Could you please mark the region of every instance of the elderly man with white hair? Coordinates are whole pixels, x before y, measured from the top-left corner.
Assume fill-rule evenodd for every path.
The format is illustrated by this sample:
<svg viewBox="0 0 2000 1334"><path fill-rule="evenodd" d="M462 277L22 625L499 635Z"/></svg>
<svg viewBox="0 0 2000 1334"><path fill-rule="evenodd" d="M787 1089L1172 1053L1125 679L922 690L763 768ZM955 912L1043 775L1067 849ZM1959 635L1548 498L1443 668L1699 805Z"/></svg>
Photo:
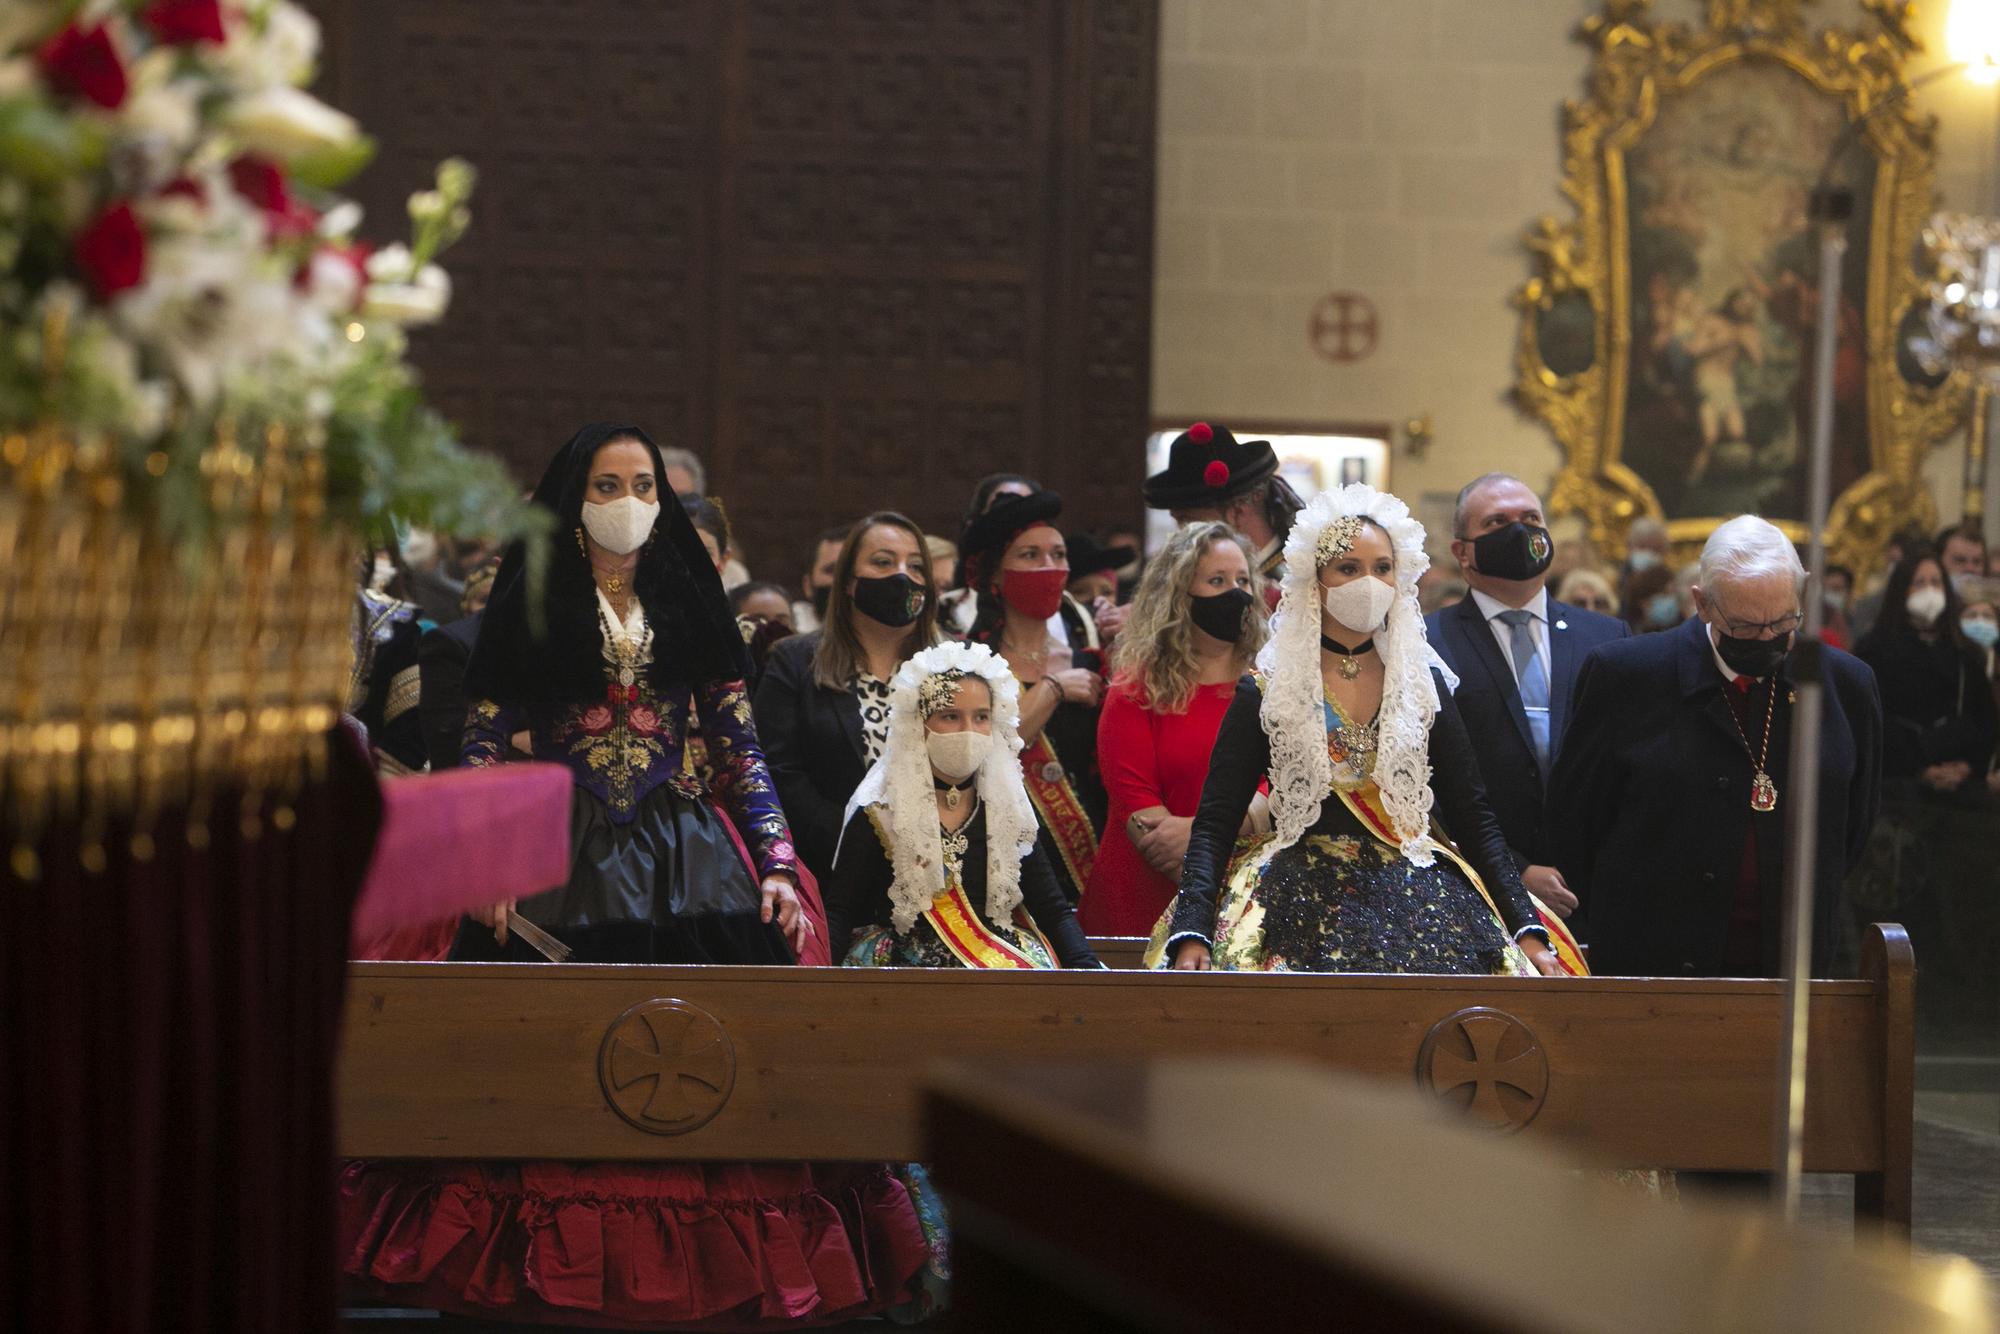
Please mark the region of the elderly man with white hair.
<svg viewBox="0 0 2000 1334"><path fill-rule="evenodd" d="M1790 539L1761 517L1743 516L1718 526L1703 549L1695 598L1698 614L1675 631L1609 643L1592 652L1578 675L1571 723L1550 784L1548 823L1557 864L1581 903L1578 916L1596 974L1642 976L1775 976L1780 969L1787 804L1792 798L1788 752L1797 696L1786 667L1801 619L1805 574ZM1815 886L1814 970L1822 976L1832 967L1840 886L1866 845L1878 804L1883 720L1876 684L1868 667L1844 652L1826 648Z"/></svg>

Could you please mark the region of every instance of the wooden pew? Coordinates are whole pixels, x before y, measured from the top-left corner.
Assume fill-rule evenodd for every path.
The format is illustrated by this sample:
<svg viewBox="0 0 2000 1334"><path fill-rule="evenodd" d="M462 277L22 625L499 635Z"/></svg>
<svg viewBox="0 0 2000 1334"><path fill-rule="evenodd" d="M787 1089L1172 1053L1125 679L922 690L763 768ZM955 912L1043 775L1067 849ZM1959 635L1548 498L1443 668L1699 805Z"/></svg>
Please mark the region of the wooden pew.
<svg viewBox="0 0 2000 1334"><path fill-rule="evenodd" d="M1607 1190L1547 1144L1475 1133L1368 1082L1292 1062L1210 1059L1093 1066L951 1066L928 1081L925 1118L932 1179L951 1205L954 1332L1104 1328L1177 1334L1381 1329L1443 1331L1796 1331L1800 1334L1880 1334L1884 1331L1990 1331L2000 1326L2000 1305L1970 1259L1918 1258L1886 1241L1779 1226L1762 1200L1683 1198L1682 1208L1660 1208L1631 1191Z"/></svg>
<svg viewBox="0 0 2000 1334"><path fill-rule="evenodd" d="M1124 1061L1160 1057L1265 1055L1305 1059L1389 1080L1502 1132L1565 1140L1612 1166L1742 1171L1766 1168L1782 1004L1777 981L1471 978L1358 975L740 968L360 963L352 966L339 1090L340 1151L356 1157L919 1160L919 1087L937 1061ZM1909 1226L1913 1081L1913 959L1900 927L1876 926L1865 943L1863 979L1814 982L1805 1170L1855 1174L1858 1212Z"/></svg>

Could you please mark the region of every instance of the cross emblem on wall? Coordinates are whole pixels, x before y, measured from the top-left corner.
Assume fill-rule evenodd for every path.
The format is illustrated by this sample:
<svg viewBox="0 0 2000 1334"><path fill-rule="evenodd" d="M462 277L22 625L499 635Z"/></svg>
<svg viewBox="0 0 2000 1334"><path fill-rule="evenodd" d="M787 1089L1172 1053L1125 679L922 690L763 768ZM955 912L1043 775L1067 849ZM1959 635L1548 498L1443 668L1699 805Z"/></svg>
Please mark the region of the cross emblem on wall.
<svg viewBox="0 0 2000 1334"><path fill-rule="evenodd" d="M1379 317L1372 301L1359 293L1342 291L1330 294L1319 301L1312 311L1309 328L1309 340L1316 351L1329 360L1339 363L1358 361L1372 354L1379 339Z"/></svg>

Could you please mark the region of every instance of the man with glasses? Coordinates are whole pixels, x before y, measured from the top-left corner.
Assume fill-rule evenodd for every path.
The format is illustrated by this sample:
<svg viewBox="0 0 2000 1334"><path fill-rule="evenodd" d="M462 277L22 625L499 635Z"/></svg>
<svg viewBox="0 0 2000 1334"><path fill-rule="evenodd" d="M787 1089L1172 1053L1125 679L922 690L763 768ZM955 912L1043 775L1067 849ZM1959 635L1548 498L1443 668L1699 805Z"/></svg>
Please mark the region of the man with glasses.
<svg viewBox="0 0 2000 1334"><path fill-rule="evenodd" d="M1557 864L1578 899L1594 973L1639 976L1775 976L1780 968L1787 803L1794 799L1788 756L1796 699L1786 662L1801 621L1805 574L1793 545L1773 524L1746 515L1717 527L1701 554L1696 616L1672 632L1619 641L1595 650L1579 673L1569 731L1551 782L1548 818ZM1883 717L1873 674L1842 650L1826 649L1815 875L1814 972L1823 977L1833 964L1840 885L1866 845L1878 805Z"/></svg>

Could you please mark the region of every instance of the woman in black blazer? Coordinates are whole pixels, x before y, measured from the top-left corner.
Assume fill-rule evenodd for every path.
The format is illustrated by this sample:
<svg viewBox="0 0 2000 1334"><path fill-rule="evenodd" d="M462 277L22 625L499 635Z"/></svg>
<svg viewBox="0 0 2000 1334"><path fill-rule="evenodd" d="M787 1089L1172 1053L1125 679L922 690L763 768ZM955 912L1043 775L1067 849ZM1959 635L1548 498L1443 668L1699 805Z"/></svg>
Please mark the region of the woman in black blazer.
<svg viewBox="0 0 2000 1334"><path fill-rule="evenodd" d="M865 517L850 530L839 553L824 626L813 633L784 639L773 648L753 702L757 728L801 860L821 879L830 873L849 798L886 742L891 680L904 660L937 641L937 599L922 531L898 512L878 512Z"/></svg>

